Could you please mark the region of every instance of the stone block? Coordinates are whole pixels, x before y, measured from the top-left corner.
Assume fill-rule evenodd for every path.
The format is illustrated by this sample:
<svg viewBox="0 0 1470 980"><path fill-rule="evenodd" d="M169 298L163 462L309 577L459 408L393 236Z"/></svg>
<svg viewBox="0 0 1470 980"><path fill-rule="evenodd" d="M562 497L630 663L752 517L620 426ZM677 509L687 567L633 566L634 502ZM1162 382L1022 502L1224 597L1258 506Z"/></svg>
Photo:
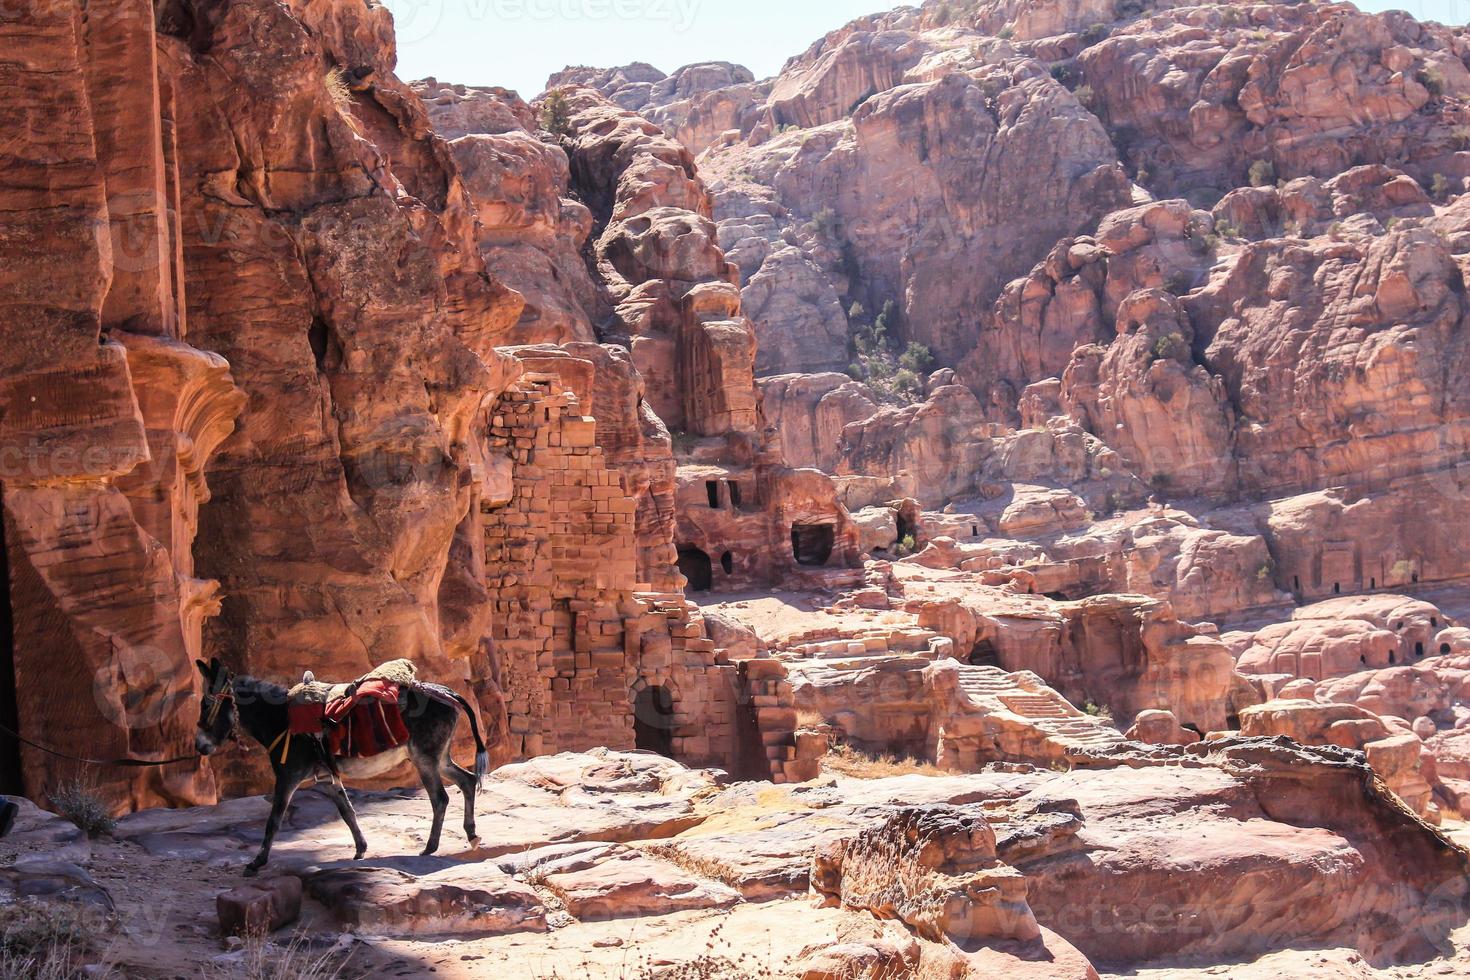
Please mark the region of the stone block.
<svg viewBox="0 0 1470 980"><path fill-rule="evenodd" d="M221 933L228 936L266 935L295 921L300 915L303 891L301 880L293 876L285 876L241 885L217 896L216 907Z"/></svg>

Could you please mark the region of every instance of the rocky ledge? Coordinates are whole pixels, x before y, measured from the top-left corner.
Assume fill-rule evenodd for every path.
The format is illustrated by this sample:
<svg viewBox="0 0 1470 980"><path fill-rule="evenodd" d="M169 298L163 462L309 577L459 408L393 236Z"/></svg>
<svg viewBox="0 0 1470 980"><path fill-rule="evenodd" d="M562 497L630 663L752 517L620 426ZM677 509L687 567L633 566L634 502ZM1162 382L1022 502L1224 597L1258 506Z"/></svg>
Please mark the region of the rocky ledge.
<svg viewBox="0 0 1470 980"><path fill-rule="evenodd" d="M353 794L370 849L365 861L351 862L349 839L325 795L299 793L268 874L242 893L240 873L259 837L267 807L260 797L188 810L146 811L120 820L111 838L89 844L60 819L28 808L4 851L28 854L44 843L66 858L18 860L0 876L0 894L85 903L111 924L115 962L129 976L171 975L171 963L234 962L221 933L235 904L270 895L272 916L325 945L352 949L348 963L380 975L486 976L507 965L534 977L769 976L815 978L898 976L1088 978L1106 970L1167 969L1186 977L1192 964L1238 960L1281 969L1303 948L1369 976L1374 964L1419 963L1398 970L1466 969L1470 959L1453 931L1463 923L1470 855L1397 801L1356 754L1335 748L1306 749L1280 739L1229 738L1187 747L1115 746L1069 772L1006 764L963 775L902 774L869 779L833 774L806 784L732 783L718 770L694 770L652 754L599 751L551 756L504 768L485 782L479 800L481 843L419 858L429 808L420 793Z"/></svg>

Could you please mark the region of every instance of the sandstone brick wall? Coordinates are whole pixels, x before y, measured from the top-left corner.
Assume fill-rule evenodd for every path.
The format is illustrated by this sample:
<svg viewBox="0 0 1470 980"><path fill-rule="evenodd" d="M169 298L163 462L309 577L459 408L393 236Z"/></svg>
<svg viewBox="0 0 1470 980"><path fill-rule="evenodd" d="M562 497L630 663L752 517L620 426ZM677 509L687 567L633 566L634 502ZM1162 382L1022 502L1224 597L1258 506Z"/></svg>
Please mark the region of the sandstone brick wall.
<svg viewBox="0 0 1470 980"><path fill-rule="evenodd" d="M637 593L637 504L598 446L595 420L582 415L578 397L554 375L530 373L495 403L488 426L488 455L511 460L512 476L508 502L489 498L480 506L485 538L486 579L494 607L491 631L499 657L514 756L523 757L603 746L624 749L638 747L641 726L649 743L688 763L725 765L735 755L735 668L718 663L698 609L676 593ZM655 689L665 710L646 710L640 727L633 711L641 693Z"/></svg>

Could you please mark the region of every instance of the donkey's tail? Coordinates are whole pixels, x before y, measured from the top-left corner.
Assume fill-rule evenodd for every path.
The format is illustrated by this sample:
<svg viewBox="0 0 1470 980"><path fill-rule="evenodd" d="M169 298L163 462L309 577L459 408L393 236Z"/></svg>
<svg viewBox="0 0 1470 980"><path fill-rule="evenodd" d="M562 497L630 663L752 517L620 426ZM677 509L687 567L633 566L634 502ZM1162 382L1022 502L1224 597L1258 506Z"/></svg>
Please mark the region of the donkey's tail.
<svg viewBox="0 0 1470 980"><path fill-rule="evenodd" d="M477 749L475 761L474 774L478 782L482 782L489 768L489 759L488 752L479 727L476 714L467 700L454 691L448 692L467 717L475 740Z"/></svg>

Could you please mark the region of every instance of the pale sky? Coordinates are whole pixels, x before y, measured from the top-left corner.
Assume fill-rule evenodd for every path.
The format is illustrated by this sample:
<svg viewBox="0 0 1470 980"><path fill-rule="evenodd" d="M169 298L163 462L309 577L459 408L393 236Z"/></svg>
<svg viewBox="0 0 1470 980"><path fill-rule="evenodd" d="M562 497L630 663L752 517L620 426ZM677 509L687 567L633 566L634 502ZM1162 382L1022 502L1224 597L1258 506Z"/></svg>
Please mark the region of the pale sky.
<svg viewBox="0 0 1470 980"><path fill-rule="evenodd" d="M584 64L607 67L643 60L666 72L691 62L720 60L745 64L760 78L775 74L787 58L799 53L820 37L854 18L900 5L888 0L412 0L380 0L394 13L399 41L399 76L408 80L433 75L442 81L510 87L529 99L540 93L549 75L567 65ZM1359 0L1364 10L1404 9L1421 19L1461 25L1470 19L1470 0Z"/></svg>

